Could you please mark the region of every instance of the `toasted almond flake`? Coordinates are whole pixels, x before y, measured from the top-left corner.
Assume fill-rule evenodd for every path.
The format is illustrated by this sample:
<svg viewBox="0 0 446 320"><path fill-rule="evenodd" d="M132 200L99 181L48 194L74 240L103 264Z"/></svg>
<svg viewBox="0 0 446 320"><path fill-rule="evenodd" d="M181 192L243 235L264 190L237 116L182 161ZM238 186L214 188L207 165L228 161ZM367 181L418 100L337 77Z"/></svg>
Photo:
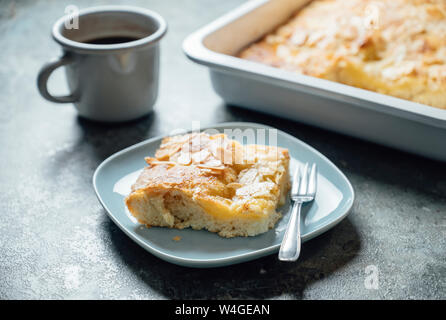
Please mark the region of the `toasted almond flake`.
<svg viewBox="0 0 446 320"><path fill-rule="evenodd" d="M391 80L395 80L404 75L408 75L414 72L415 68L414 64L412 63L406 63L399 66L385 68L382 72L382 76L386 78Z"/></svg>
<svg viewBox="0 0 446 320"><path fill-rule="evenodd" d="M233 155L232 150L228 150L227 148L223 150L223 159L221 159L224 164L232 164L233 160Z"/></svg>
<svg viewBox="0 0 446 320"><path fill-rule="evenodd" d="M214 141L217 140L222 140L227 139L227 135L223 133L219 133L221 134L216 134L209 137L209 139Z"/></svg>
<svg viewBox="0 0 446 320"><path fill-rule="evenodd" d="M249 169L245 169L240 172L240 174L239 183L243 184L247 184L252 183L256 181L258 181L258 170L255 168L251 168Z"/></svg>
<svg viewBox="0 0 446 320"><path fill-rule="evenodd" d="M247 196L260 197L271 196L271 193L276 185L272 182L259 182L243 186L243 187L236 190L236 195L239 196Z"/></svg>
<svg viewBox="0 0 446 320"><path fill-rule="evenodd" d="M198 134L192 138L190 142L190 150L193 152L197 152L201 150L203 146L207 144L210 140L206 134Z"/></svg>
<svg viewBox="0 0 446 320"><path fill-rule="evenodd" d="M173 166L177 165L177 163L170 161L153 160L152 159L154 158L146 158L146 163L150 165L164 165L162 164L173 165Z"/></svg>
<svg viewBox="0 0 446 320"><path fill-rule="evenodd" d="M215 174L220 172L210 169L204 168L200 168L200 169L202 173Z"/></svg>
<svg viewBox="0 0 446 320"><path fill-rule="evenodd" d="M213 168L217 167L219 168L223 167L224 168L221 161L217 159L210 159L204 163L203 164L204 166L211 167L215 167Z"/></svg>
<svg viewBox="0 0 446 320"><path fill-rule="evenodd" d="M196 167L207 169L218 170L223 170L226 168L223 166L218 167L214 166L211 166L203 164L197 164Z"/></svg>
<svg viewBox="0 0 446 320"><path fill-rule="evenodd" d="M239 183L234 182L232 183L227 184L227 187L233 189L237 189L242 187L243 185Z"/></svg>
<svg viewBox="0 0 446 320"><path fill-rule="evenodd" d="M181 153L177 160L178 163L183 165L187 165L191 163L191 156L189 152L181 152Z"/></svg>
<svg viewBox="0 0 446 320"><path fill-rule="evenodd" d="M296 30L293 34L290 40L292 44L296 45L300 45L304 44L308 37L308 35L306 31L298 30Z"/></svg>
<svg viewBox="0 0 446 320"><path fill-rule="evenodd" d="M270 175L274 175L274 172L277 171L277 164L268 164L268 166L262 166L258 168L260 174L266 176Z"/></svg>
<svg viewBox="0 0 446 320"><path fill-rule="evenodd" d="M203 162L207 159L208 159L211 154L210 153L207 149L203 149L202 151L196 152L192 154L192 162L195 163L199 163Z"/></svg>
<svg viewBox="0 0 446 320"><path fill-rule="evenodd" d="M219 158L219 149L222 148L223 144L222 139L212 139L208 145L208 148L213 156L217 158Z"/></svg>
<svg viewBox="0 0 446 320"><path fill-rule="evenodd" d="M166 147L170 147L174 145L180 145L180 146L190 140L191 136L192 135L177 135L179 136L174 136L164 139L160 147L161 148Z"/></svg>
<svg viewBox="0 0 446 320"><path fill-rule="evenodd" d="M223 152L224 148L223 148L222 144L217 145L213 150L212 149L214 157L220 160L223 158Z"/></svg>
<svg viewBox="0 0 446 320"><path fill-rule="evenodd" d="M268 44L274 45L274 44L283 42L284 38L282 36L278 35L268 35L265 40Z"/></svg>
<svg viewBox="0 0 446 320"><path fill-rule="evenodd" d="M205 164L195 164L197 165L189 164L184 164L176 162L170 161L163 161L152 158L147 157L145 160L150 165L163 165L182 166L196 167L209 170L212 171L221 171L225 169L225 167L220 165L221 166L212 166Z"/></svg>
<svg viewBox="0 0 446 320"><path fill-rule="evenodd" d="M181 144L174 144L168 147L161 148L156 152L155 157L158 159L163 159L168 158L177 152L181 149Z"/></svg>

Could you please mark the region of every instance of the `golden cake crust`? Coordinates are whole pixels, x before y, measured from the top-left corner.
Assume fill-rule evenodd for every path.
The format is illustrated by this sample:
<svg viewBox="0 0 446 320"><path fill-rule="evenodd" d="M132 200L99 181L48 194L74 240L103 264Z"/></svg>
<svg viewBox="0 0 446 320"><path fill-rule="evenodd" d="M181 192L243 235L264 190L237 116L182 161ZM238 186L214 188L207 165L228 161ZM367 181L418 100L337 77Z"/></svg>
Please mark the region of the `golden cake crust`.
<svg viewBox="0 0 446 320"><path fill-rule="evenodd" d="M315 0L297 12L292 19L272 33L242 51L239 57L292 71L330 80L444 109L446 108L446 0Z"/></svg>
<svg viewBox="0 0 446 320"><path fill-rule="evenodd" d="M281 215L276 211L276 207L284 203L289 187L289 177L288 173L289 157L288 150L282 148L254 145L243 146L221 134L212 136L202 133L165 138L154 157L145 158L148 164L132 187L132 191L125 201L130 212L142 223L154 226L165 226L178 228L191 227L198 229L205 228L227 237L242 235L253 235L266 231L274 225ZM197 211L205 223L191 221L197 217ZM154 207L152 216L144 213Z"/></svg>

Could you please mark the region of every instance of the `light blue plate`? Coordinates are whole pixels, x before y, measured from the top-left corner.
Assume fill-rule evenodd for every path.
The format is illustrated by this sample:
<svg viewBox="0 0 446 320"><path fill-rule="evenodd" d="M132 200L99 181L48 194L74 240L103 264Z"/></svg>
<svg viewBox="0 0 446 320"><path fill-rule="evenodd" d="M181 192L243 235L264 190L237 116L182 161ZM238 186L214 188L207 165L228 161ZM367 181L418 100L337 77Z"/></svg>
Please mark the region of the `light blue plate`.
<svg viewBox="0 0 446 320"><path fill-rule="evenodd" d="M251 260L277 252L284 234L289 217L290 200L280 209L284 216L277 224L275 228L266 233L253 237L239 237L227 239L207 231L187 229L181 230L155 227L147 228L137 223L127 210L124 202L124 198L141 169L145 167L144 157L154 155L163 137L156 137L127 148L106 159L96 170L93 177L93 185L98 198L108 214L118 227L143 248L162 259L178 265L203 268L229 265ZM289 149L291 159L290 170L293 171L297 164L308 162L316 163L318 167L318 188L315 201L303 207L301 225L302 241L306 241L328 230L345 218L352 206L354 199L354 192L350 183L344 175L335 165L319 152L296 138L277 129L277 145ZM254 143L273 143L274 136L270 134L273 128L259 124L241 122L217 124L211 128L221 132L226 129L240 129L244 132L261 129L266 129L266 139L261 141L263 135L256 135ZM246 144L247 140L236 136L232 138ZM181 237L180 242L172 239L177 236Z"/></svg>

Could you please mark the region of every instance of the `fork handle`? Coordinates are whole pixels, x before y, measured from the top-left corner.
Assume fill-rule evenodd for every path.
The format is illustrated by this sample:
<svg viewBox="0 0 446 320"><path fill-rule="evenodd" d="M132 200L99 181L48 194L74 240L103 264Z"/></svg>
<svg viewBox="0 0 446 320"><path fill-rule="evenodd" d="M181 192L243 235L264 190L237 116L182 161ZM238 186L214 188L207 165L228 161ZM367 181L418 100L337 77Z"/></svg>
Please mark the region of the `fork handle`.
<svg viewBox="0 0 446 320"><path fill-rule="evenodd" d="M293 204L291 215L285 234L280 247L279 254L279 260L284 261L296 261L298 258L300 253L301 247L300 222L300 217L302 202L296 201Z"/></svg>

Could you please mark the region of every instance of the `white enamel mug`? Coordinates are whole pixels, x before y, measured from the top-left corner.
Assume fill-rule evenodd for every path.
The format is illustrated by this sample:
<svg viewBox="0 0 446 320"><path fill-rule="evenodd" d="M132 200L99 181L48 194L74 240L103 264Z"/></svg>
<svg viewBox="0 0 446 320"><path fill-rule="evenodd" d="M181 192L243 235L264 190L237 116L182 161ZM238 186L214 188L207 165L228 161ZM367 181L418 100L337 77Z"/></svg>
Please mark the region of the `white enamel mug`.
<svg viewBox="0 0 446 320"><path fill-rule="evenodd" d="M72 28L69 22L72 17L66 16L59 19L53 26L52 35L55 41L62 46L63 53L61 57L43 66L39 73L37 81L39 91L43 97L52 102L65 103L73 103L77 109L80 116L96 121L113 122L126 121L138 118L151 112L158 94L159 72L159 41L167 31L167 25L165 21L159 14L146 9L127 6L99 6L79 11L77 28ZM64 96L54 96L48 91L47 82L52 72L61 65L65 67L67 81L71 94ZM116 43L116 39L127 39L128 41ZM102 41L113 38L114 42Z"/></svg>

